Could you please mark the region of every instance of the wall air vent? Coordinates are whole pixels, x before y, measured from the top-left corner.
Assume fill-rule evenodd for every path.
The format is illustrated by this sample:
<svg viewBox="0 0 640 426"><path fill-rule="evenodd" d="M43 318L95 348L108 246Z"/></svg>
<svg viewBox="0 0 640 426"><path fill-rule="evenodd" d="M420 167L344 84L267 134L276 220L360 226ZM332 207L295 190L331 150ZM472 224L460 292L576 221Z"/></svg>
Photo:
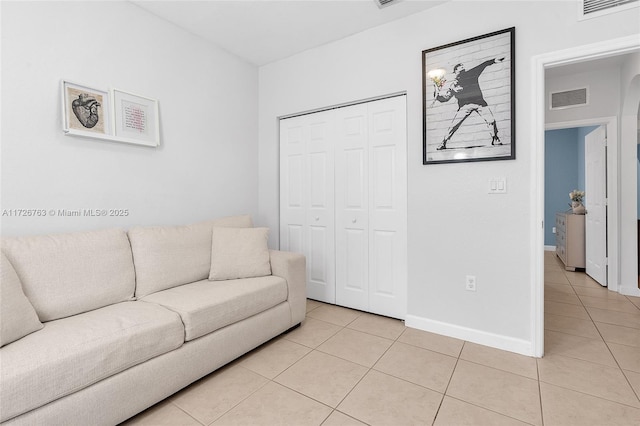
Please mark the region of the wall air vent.
<svg viewBox="0 0 640 426"><path fill-rule="evenodd" d="M608 13L612 13L639 6L640 4L640 0L582 0L582 9L581 14L583 18L593 17Z"/></svg>
<svg viewBox="0 0 640 426"><path fill-rule="evenodd" d="M374 0L374 1L379 8L381 8L387 6L391 4L397 3L400 0ZM636 0L634 1L638 1L640 0Z"/></svg>
<svg viewBox="0 0 640 426"><path fill-rule="evenodd" d="M550 109L555 110L576 107L588 105L588 91L586 87L577 89L550 93Z"/></svg>

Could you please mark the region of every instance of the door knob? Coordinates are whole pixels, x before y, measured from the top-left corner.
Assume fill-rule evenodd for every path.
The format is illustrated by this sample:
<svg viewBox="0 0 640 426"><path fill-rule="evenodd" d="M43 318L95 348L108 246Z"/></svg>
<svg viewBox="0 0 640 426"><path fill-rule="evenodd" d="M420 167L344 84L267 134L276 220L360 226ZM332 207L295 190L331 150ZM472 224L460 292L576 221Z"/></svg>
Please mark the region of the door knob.
<svg viewBox="0 0 640 426"><path fill-rule="evenodd" d="M352 218L352 223L354 223L354 225L357 221L357 220L355 217L353 220Z"/></svg>
<svg viewBox="0 0 640 426"><path fill-rule="evenodd" d="M315 221L319 221L319 216L316 216L315 219Z"/></svg>

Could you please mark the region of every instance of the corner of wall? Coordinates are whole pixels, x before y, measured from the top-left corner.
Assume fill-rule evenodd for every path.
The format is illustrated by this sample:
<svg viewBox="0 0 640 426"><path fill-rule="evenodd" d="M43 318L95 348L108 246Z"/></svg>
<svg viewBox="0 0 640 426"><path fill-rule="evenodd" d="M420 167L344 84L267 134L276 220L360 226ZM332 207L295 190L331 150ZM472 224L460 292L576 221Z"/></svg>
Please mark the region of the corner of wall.
<svg viewBox="0 0 640 426"><path fill-rule="evenodd" d="M407 315L405 319L405 324L409 327L459 339L482 345L520 354L527 356L535 356L532 343L531 341L500 335L466 327L459 326L413 315Z"/></svg>

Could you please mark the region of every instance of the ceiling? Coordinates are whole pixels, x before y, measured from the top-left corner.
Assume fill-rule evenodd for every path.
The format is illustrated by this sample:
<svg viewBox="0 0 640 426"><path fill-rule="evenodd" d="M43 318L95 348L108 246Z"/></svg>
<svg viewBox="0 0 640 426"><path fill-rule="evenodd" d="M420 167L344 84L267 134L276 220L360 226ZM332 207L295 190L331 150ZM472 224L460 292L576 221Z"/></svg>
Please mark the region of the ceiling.
<svg viewBox="0 0 640 426"><path fill-rule="evenodd" d="M157 16L189 31L258 66L279 60L301 52L430 8L449 0L399 0L382 8L378 7L375 0L234 0L229 1L209 0L176 0L172 1L132 0L133 3Z"/></svg>

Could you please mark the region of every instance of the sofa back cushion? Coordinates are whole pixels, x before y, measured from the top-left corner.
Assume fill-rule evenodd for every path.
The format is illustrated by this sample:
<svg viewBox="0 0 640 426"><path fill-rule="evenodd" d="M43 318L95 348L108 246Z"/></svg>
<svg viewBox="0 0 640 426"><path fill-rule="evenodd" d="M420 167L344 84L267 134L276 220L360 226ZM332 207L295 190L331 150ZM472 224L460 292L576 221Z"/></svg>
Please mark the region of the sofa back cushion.
<svg viewBox="0 0 640 426"><path fill-rule="evenodd" d="M184 226L139 227L130 229L128 233L133 253L136 273L136 296L141 297L180 285L205 279L209 276L211 261L212 233L213 227L225 227L246 228L252 226L251 216L247 215L223 218Z"/></svg>
<svg viewBox="0 0 640 426"><path fill-rule="evenodd" d="M135 275L131 250L125 231L117 229L107 230L3 239L2 250L10 261L22 283L24 292L43 322L70 316L120 302L133 299L135 287Z"/></svg>
<svg viewBox="0 0 640 426"><path fill-rule="evenodd" d="M268 243L269 228L232 228L214 227L212 234L212 253L209 280L231 280L271 275L270 258Z"/></svg>
<svg viewBox="0 0 640 426"><path fill-rule="evenodd" d="M4 254L0 253L0 347L19 339L35 331L40 330L43 326L38 317L33 307L24 294L21 283L13 267Z"/></svg>

